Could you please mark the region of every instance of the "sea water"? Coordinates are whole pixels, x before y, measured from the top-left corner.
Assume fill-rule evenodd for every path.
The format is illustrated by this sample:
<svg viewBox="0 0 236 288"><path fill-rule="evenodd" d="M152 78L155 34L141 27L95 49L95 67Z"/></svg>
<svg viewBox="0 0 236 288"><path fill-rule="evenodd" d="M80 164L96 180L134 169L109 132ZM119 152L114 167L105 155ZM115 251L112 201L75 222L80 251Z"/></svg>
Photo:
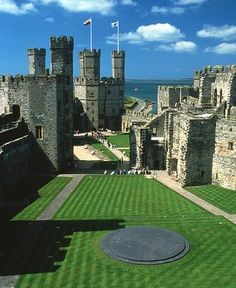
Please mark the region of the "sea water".
<svg viewBox="0 0 236 288"><path fill-rule="evenodd" d="M149 100L154 103L153 104L153 108L151 112L152 113L156 113L157 109L157 87L160 86L166 86L187 85L192 85L193 83L193 79L176 79L174 80L126 80L125 89L125 96L130 96L144 100Z"/></svg>

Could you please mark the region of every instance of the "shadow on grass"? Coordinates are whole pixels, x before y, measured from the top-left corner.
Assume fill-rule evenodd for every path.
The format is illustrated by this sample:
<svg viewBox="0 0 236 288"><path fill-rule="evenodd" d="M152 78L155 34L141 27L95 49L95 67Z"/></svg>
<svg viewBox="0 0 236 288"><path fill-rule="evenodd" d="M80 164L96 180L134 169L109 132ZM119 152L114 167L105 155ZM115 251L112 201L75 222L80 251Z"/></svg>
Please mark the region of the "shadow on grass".
<svg viewBox="0 0 236 288"><path fill-rule="evenodd" d="M27 274L52 272L57 270L60 266L60 262L64 260L68 248L69 248L73 233L78 232L99 231L103 231L119 229L125 227L123 219L104 220L99 220L50 221L8 221L2 224L0 242L0 276L18 275Z"/></svg>
<svg viewBox="0 0 236 288"><path fill-rule="evenodd" d="M41 188L51 181L55 176L30 176L22 181L16 185L10 188L2 194L0 201L0 226L2 221L12 218L26 207L36 200L40 197L38 192L40 188Z"/></svg>

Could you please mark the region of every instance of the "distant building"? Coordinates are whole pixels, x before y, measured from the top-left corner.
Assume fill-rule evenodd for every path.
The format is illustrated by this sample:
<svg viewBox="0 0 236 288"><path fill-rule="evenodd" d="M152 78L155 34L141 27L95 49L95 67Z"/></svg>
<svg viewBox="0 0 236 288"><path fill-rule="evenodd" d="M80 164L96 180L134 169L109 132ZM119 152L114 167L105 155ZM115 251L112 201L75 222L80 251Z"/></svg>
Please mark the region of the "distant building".
<svg viewBox="0 0 236 288"><path fill-rule="evenodd" d="M81 130L85 131L102 129L121 130L121 120L124 109L125 61L125 51L112 51L112 77L108 78L104 77L100 79L100 61L101 51L93 50L85 50L79 53L80 71L80 76L75 81L75 100L77 100L77 104L80 109L76 112L80 114L75 124Z"/></svg>
<svg viewBox="0 0 236 288"><path fill-rule="evenodd" d="M166 169L169 174L174 176L182 185L187 186L214 183L230 189L236 190L236 65L224 67L220 66L211 67L207 67L202 71L197 71L194 75L194 86L177 86L175 87L163 86L158 87L158 115L153 119L144 125L137 124L132 126L130 135L131 147L131 165L137 168L148 168L153 170Z"/></svg>

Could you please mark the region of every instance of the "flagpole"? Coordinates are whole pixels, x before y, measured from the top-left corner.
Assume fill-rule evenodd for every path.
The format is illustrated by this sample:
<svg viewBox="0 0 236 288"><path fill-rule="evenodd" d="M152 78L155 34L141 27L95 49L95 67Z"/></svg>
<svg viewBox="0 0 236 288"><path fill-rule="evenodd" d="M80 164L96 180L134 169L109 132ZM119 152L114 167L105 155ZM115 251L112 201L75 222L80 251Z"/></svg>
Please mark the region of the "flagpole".
<svg viewBox="0 0 236 288"><path fill-rule="evenodd" d="M92 45L93 44L92 41L93 34L92 31L93 33L92 28L93 23L92 25L93 22L91 17L90 20L91 18L90 32L90 48L91 52L93 48Z"/></svg>
<svg viewBox="0 0 236 288"><path fill-rule="evenodd" d="M119 33L120 30L119 25L120 25L118 20L117 31L117 52L119 53L120 48L119 45L120 47L119 42L120 42L119 35L120 31Z"/></svg>

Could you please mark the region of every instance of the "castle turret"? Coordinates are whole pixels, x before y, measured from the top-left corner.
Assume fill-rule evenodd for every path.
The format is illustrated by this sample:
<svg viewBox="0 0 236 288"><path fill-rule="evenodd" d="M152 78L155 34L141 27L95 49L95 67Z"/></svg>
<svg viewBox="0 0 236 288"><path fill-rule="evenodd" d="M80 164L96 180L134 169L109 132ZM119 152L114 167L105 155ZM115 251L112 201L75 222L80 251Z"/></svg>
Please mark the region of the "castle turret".
<svg viewBox="0 0 236 288"><path fill-rule="evenodd" d="M45 60L46 50L42 48L40 49L33 48L29 48L28 51L28 59L29 65L28 63L29 74L36 75L40 75L45 74Z"/></svg>
<svg viewBox="0 0 236 288"><path fill-rule="evenodd" d="M123 80L124 82L125 76L125 51L123 50L118 52L115 50L116 51L112 51L112 77L115 78L119 78Z"/></svg>
<svg viewBox="0 0 236 288"><path fill-rule="evenodd" d="M80 71L80 75L82 78L91 79L95 79L99 81L100 79L100 60L101 50L99 49L100 50L93 49L92 51L90 50L85 50L79 53Z"/></svg>
<svg viewBox="0 0 236 288"><path fill-rule="evenodd" d="M58 74L65 75L73 77L73 48L74 44L73 37L59 36L61 37L52 37L50 38L51 58L51 73L54 74Z"/></svg>

